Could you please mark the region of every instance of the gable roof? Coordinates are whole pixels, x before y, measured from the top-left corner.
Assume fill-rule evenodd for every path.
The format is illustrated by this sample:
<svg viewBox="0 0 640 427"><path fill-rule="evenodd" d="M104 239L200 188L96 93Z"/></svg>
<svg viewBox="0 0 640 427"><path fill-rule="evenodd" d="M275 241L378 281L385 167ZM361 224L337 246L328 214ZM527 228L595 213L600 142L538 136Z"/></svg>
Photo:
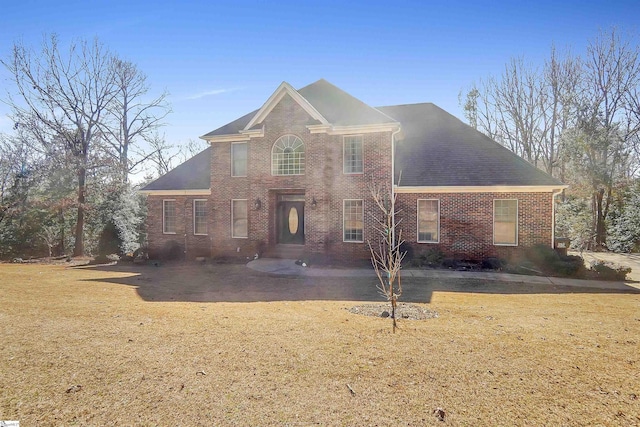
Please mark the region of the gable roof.
<svg viewBox="0 0 640 427"><path fill-rule="evenodd" d="M532 165L506 148L435 105L431 103L414 104L378 107L378 109L401 123L404 138L396 144L396 179L401 172L400 186L549 186L562 185L558 180Z"/></svg>
<svg viewBox="0 0 640 427"><path fill-rule="evenodd" d="M181 190L187 191L192 190L210 190L211 180L211 146L202 151L162 176L143 187L140 191L142 192L165 191L170 190L174 191Z"/></svg>
<svg viewBox="0 0 640 427"><path fill-rule="evenodd" d="M319 124L330 124L336 126L351 126L395 123L395 120L382 112L368 105L325 80L321 79L296 91L288 83L283 82L270 97L261 108L245 115L226 125L205 134L201 138L206 139L217 136L236 134L242 131L256 128L285 94L289 95L310 114L312 120Z"/></svg>

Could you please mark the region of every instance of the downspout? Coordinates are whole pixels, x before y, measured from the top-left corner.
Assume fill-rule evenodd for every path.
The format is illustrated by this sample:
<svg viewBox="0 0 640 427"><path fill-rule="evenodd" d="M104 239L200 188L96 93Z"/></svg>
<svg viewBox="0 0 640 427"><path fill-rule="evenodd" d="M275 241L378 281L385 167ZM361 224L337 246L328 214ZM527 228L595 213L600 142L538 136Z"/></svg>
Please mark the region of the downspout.
<svg viewBox="0 0 640 427"><path fill-rule="evenodd" d="M396 195L395 190L395 136L401 132L401 128L399 126L398 129L391 134L391 195L393 203L392 216L392 240L394 246L395 244L395 199Z"/></svg>
<svg viewBox="0 0 640 427"><path fill-rule="evenodd" d="M556 191L552 191L552 220L551 247L555 249L555 226L556 228L555 213L556 209L555 200L556 196L562 193L565 189L561 188Z"/></svg>

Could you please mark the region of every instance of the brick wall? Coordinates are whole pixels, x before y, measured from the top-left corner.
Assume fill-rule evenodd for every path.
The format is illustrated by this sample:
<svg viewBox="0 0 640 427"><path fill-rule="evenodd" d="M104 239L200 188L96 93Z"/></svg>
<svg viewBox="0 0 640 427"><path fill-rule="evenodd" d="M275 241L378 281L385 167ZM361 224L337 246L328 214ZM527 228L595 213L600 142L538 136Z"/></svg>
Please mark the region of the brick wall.
<svg viewBox="0 0 640 427"><path fill-rule="evenodd" d="M248 143L248 177L231 177L231 143L213 143L211 162L211 195L208 200L208 236L193 235L193 199L202 197L171 197L149 196L148 237L152 257L170 241L176 241L190 258L198 256L236 256L249 257L273 247L277 243L276 228L276 209L278 194L303 194L305 201L305 252L340 258L369 258L367 240L376 241L379 237L374 229L378 209L374 204L368 187L371 182L391 182L391 132L363 133L364 174L348 175L343 173L343 135L311 134L306 127L313 119L287 94L264 120L264 137L251 139ZM492 256L507 257L523 247L538 243L551 244L552 193L457 193L453 194L398 194L398 204L401 210L403 237L416 253L431 248L438 248L451 257L480 259ZM305 174L296 176L271 176L271 154L273 145L278 138L287 134L297 135L305 144ZM493 246L493 199L518 199L518 247ZM417 198L440 199L440 240L438 244L417 243L416 202ZM344 199L362 199L364 203L364 243L343 242L343 203ZM231 199L246 199L248 207L248 238L231 238ZM176 234L162 234L162 199L176 199L178 229ZM261 199L261 209L254 209L255 199ZM314 198L318 206L311 207Z"/></svg>
<svg viewBox="0 0 640 427"><path fill-rule="evenodd" d="M147 202L148 208L147 221L149 256L154 259L163 257L163 253L173 241L179 246L185 258L190 259L203 256L208 257L211 252L211 236L212 217L209 213L207 235L195 235L193 231L193 199L206 199L208 196L147 196ZM175 200L176 216L176 234L163 234L163 200ZM210 199L207 203L208 212L210 213Z"/></svg>
<svg viewBox="0 0 640 427"><path fill-rule="evenodd" d="M252 138L248 143L248 177L231 177L231 143L212 143L212 200L214 207L213 255L239 254L249 256L261 249L276 245L276 206L278 194L305 194L305 252L329 254L336 256L349 256L366 257L368 253L366 243L344 243L342 233L343 199L364 199L365 211L372 207L367 186L373 179L391 181L390 160L390 132L363 134L364 175L343 175L343 135L311 134L306 127L313 119L287 94L270 113L264 121L265 135L261 138ZM304 175L294 176L271 176L271 154L273 145L278 138L291 133L301 138L305 145L306 170ZM233 239L230 234L231 220L230 199L247 199L249 208L249 239ZM365 241L373 232L371 218L365 214ZM253 210L255 199L260 199L263 207L259 210ZM318 203L315 209L310 206L313 199Z"/></svg>
<svg viewBox="0 0 640 427"><path fill-rule="evenodd" d="M440 250L449 256L479 260L489 257L509 258L523 248L537 244L551 245L552 229L552 193L439 193L437 194L399 194L397 200L398 207L401 211L403 237L416 255L423 251L435 248ZM518 199L518 243L517 247L493 245L493 199ZM440 236L439 243L417 243L417 199L440 199Z"/></svg>

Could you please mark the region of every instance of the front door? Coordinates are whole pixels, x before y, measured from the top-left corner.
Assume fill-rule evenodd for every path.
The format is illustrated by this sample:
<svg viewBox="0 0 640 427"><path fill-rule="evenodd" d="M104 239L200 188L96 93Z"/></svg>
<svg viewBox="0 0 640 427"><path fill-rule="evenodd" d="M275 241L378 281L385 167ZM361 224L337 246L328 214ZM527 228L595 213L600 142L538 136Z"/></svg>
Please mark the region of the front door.
<svg viewBox="0 0 640 427"><path fill-rule="evenodd" d="M304 245L304 201L279 201L277 213L278 243L283 244L295 244Z"/></svg>

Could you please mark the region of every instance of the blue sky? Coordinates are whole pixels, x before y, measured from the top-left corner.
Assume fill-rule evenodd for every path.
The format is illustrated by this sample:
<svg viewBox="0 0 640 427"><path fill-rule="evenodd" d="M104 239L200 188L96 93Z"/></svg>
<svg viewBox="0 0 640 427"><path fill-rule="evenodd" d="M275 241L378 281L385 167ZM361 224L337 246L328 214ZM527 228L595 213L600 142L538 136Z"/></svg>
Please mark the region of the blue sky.
<svg viewBox="0 0 640 427"><path fill-rule="evenodd" d="M625 31L640 33L640 1L628 1L446 2L410 1L393 3L388 1L349 2L263 1L144 2L115 0L106 2L88 0L59 2L22 0L3 5L0 17L0 55L6 58L13 43L20 39L38 49L44 34L56 32L63 43L75 38L92 39L95 35L108 47L124 58L135 62L146 75L154 93L168 90L173 110L164 129L167 140L173 144L183 144L261 106L283 80L298 88L324 78L372 106L424 102L432 102L463 119L457 95L474 81L492 74L498 76L510 57L521 56L531 62L541 64L553 43L561 50L568 47L578 55L598 31L615 25ZM0 104L0 132L10 130L6 106ZM0 72L0 90L4 95L7 82Z"/></svg>

